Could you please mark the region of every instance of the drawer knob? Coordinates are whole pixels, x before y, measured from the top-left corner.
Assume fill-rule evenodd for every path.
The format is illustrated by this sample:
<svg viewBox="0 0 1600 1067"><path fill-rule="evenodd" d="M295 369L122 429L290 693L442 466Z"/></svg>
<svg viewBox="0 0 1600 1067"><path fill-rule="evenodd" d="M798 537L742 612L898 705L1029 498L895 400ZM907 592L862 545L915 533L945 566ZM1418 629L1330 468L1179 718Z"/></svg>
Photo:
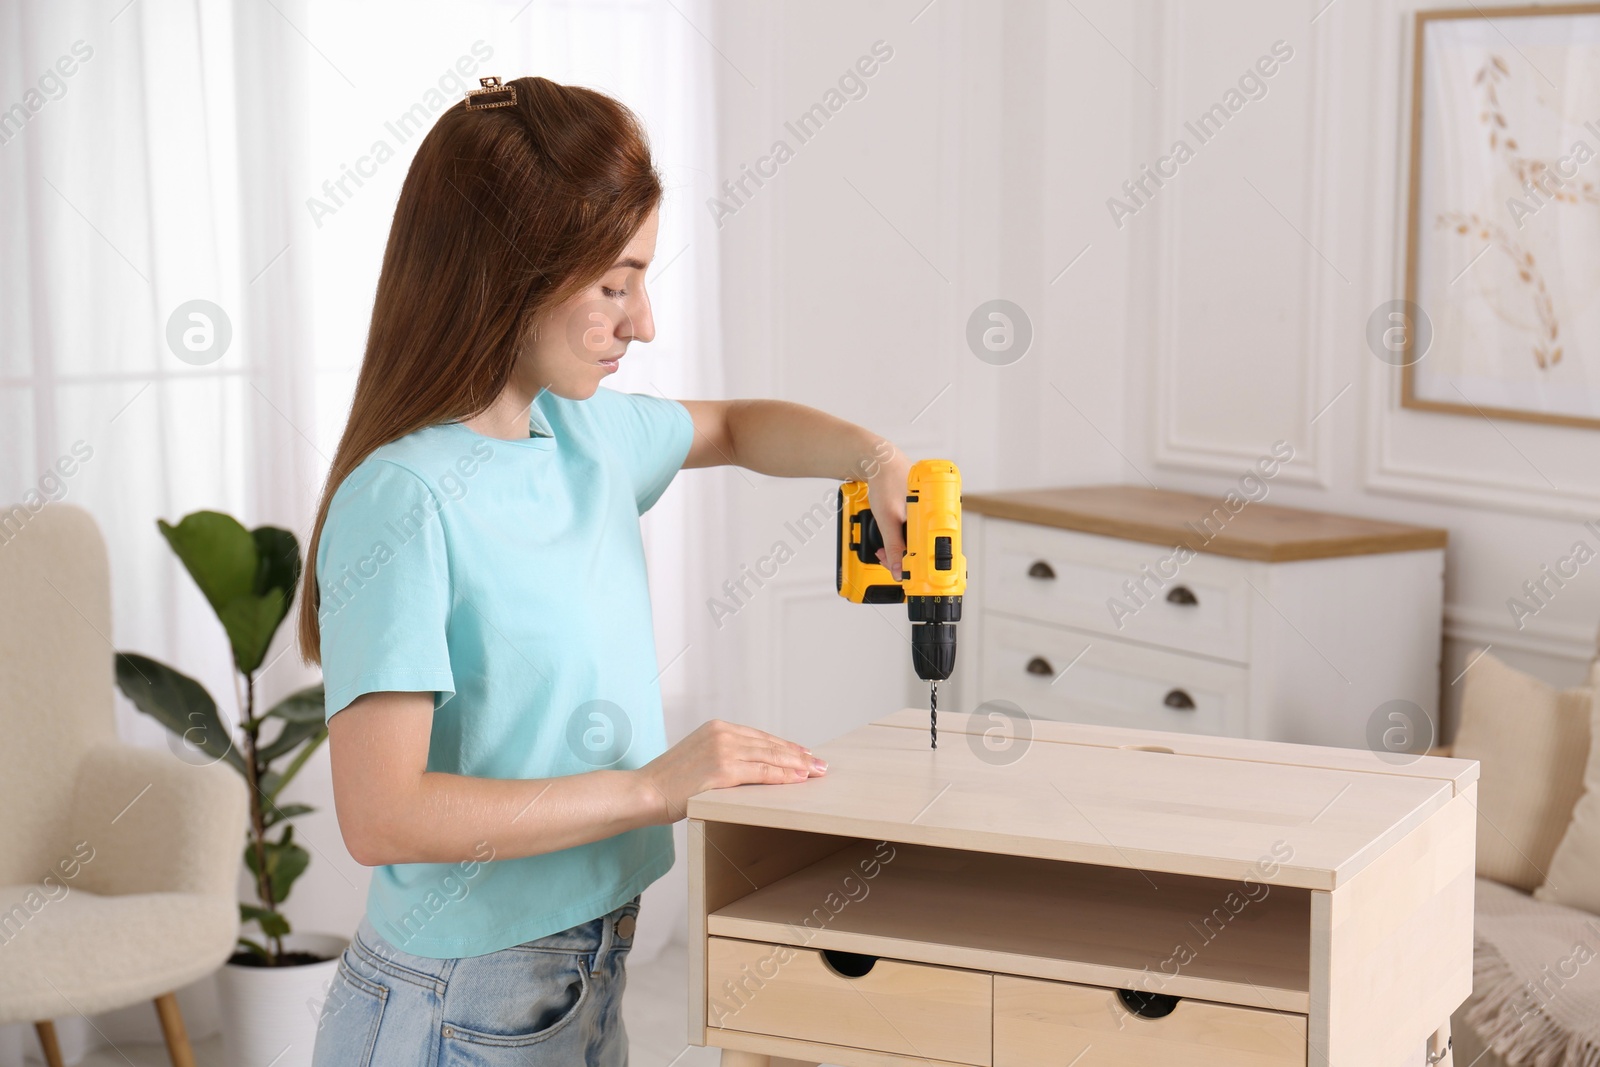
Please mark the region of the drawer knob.
<svg viewBox="0 0 1600 1067"><path fill-rule="evenodd" d="M1027 573L1030 578L1045 580L1055 579L1056 575L1052 567L1046 562L1042 560L1037 560L1029 568Z"/></svg>
<svg viewBox="0 0 1600 1067"><path fill-rule="evenodd" d="M1174 1011L1180 999L1175 996L1151 993L1129 989L1119 989L1118 994L1119 999L1129 1012L1142 1018L1152 1019L1165 1017Z"/></svg>
<svg viewBox="0 0 1600 1067"><path fill-rule="evenodd" d="M827 965L834 971L844 977L853 978L862 977L871 971L877 961L878 957L870 955L837 950L824 950L820 953Z"/></svg>
<svg viewBox="0 0 1600 1067"><path fill-rule="evenodd" d="M1052 676L1054 672L1052 667L1048 661L1042 657L1035 656L1026 664L1026 671L1031 674L1045 676Z"/></svg>
<svg viewBox="0 0 1600 1067"><path fill-rule="evenodd" d="M1167 693L1163 702L1168 707L1180 710L1192 710L1197 706L1192 698L1184 689L1176 688Z"/></svg>
<svg viewBox="0 0 1600 1067"><path fill-rule="evenodd" d="M1187 586L1179 585L1174 587L1167 593L1166 600L1170 603L1182 606L1198 606L1199 600Z"/></svg>

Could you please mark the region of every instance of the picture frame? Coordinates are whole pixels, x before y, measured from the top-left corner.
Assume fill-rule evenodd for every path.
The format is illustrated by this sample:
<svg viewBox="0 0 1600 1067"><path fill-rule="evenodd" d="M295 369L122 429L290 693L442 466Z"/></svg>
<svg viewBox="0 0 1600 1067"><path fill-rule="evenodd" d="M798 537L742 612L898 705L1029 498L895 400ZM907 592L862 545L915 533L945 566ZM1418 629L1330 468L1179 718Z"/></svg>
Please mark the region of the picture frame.
<svg viewBox="0 0 1600 1067"><path fill-rule="evenodd" d="M1402 339L1394 360L1401 367L1401 406L1409 409L1600 429L1600 2L1416 11L1414 18L1403 306L1385 305L1395 329L1369 323L1369 335Z"/></svg>

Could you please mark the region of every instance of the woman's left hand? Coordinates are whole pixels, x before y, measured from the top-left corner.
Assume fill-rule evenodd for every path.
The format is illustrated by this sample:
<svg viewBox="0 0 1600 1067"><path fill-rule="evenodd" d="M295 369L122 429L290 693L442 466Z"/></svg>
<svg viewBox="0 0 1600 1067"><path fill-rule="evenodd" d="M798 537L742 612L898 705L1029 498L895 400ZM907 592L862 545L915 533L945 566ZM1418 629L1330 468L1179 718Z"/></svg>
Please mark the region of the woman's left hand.
<svg viewBox="0 0 1600 1067"><path fill-rule="evenodd" d="M875 468L867 479L869 505L880 530L885 547L878 552L878 561L888 568L895 580L900 580L906 546L902 526L906 519L906 499L911 461L896 447L886 460L872 460Z"/></svg>

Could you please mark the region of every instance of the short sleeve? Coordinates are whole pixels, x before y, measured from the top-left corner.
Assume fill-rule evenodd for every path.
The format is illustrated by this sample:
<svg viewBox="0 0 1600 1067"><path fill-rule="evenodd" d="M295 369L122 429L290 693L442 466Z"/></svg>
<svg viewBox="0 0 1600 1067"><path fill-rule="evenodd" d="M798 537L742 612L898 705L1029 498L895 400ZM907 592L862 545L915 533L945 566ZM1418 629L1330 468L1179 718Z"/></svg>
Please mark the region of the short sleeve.
<svg viewBox="0 0 1600 1067"><path fill-rule="evenodd" d="M663 493L686 459L693 439L694 425L688 409L679 401L645 393L626 393L600 388L609 395L603 409L604 428L623 457L631 473L639 514L648 511Z"/></svg>
<svg viewBox="0 0 1600 1067"><path fill-rule="evenodd" d="M387 460L368 459L337 487L322 528L317 551L318 615L327 719L366 692L435 692L437 707L455 694L446 631L453 597L438 499L417 475Z"/></svg>

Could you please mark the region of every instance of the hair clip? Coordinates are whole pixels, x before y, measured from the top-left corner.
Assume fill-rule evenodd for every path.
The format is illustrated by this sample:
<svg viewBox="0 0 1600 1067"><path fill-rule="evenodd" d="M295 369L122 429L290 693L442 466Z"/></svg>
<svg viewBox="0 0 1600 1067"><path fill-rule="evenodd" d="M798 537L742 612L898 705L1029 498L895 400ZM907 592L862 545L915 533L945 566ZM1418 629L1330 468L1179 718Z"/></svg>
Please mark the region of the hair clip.
<svg viewBox="0 0 1600 1067"><path fill-rule="evenodd" d="M516 103L516 86L503 86L498 76L480 78L480 89L467 90L464 105L467 110L475 110L511 106Z"/></svg>

